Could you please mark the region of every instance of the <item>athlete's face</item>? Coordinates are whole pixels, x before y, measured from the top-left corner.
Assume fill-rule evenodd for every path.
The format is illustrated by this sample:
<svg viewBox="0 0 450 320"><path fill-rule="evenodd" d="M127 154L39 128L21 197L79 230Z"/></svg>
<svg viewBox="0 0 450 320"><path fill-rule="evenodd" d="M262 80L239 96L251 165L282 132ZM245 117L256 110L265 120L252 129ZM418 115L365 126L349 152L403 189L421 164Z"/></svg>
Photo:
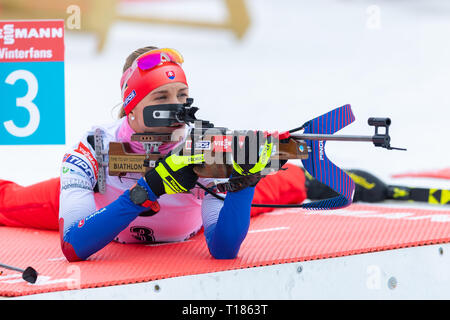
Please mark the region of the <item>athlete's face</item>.
<svg viewBox="0 0 450 320"><path fill-rule="evenodd" d="M147 106L163 104L181 104L185 103L189 93L188 88L185 84L179 82L162 85L152 91L138 103L128 116L128 120L132 129L138 133L150 132L163 133L171 133L175 130L182 128L186 125L182 124L176 126L166 127L154 127L150 128L144 125L143 110ZM133 121L131 116L135 119Z"/></svg>

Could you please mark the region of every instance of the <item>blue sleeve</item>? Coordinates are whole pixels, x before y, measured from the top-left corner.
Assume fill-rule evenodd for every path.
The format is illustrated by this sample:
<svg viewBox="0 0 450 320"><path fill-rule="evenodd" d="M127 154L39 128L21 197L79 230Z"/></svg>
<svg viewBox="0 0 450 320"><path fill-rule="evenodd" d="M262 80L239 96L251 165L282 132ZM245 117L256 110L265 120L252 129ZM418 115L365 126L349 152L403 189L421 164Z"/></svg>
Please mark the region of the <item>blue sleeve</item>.
<svg viewBox="0 0 450 320"><path fill-rule="evenodd" d="M205 227L205 237L210 252L212 256L218 259L232 259L236 257L241 245L247 234L250 223L250 213L255 187L248 187L237 192L228 192L218 216L217 222Z"/></svg>
<svg viewBox="0 0 450 320"><path fill-rule="evenodd" d="M94 212L70 226L64 234L63 239L63 243L66 249L75 252L64 252L66 257L71 256L71 260L85 260L91 255L104 247L109 243L136 218L139 214L148 209L134 203L130 200L129 193L127 189L118 199L106 206ZM150 200L155 201L157 198L151 190L143 178L137 182L146 188L149 194ZM73 258L75 253L76 259Z"/></svg>

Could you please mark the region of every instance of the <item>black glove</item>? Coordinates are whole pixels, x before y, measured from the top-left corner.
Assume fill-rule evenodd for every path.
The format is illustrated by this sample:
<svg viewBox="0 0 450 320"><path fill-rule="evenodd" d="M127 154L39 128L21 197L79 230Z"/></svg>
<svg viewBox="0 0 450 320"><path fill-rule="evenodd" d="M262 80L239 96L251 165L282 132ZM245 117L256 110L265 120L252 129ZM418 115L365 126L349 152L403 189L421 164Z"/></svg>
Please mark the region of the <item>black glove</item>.
<svg viewBox="0 0 450 320"><path fill-rule="evenodd" d="M269 162L270 157L272 153L272 149L273 145L271 141L271 136L266 137L262 131L252 131L235 131L233 135L232 149L233 155L233 176L246 176L254 174L259 174L266 167Z"/></svg>
<svg viewBox="0 0 450 320"><path fill-rule="evenodd" d="M233 160L232 162L233 166L231 177L228 182L221 183L217 184L217 187L220 192L234 192L239 191L250 186L253 187L259 182L262 177L261 172L268 164L272 151L273 144L271 142L271 136L265 137L263 132L259 131L235 131L233 134L232 144Z"/></svg>
<svg viewBox="0 0 450 320"><path fill-rule="evenodd" d="M161 196L163 194L173 194L186 192L194 187L198 179L197 175L193 170L194 164L200 164L205 162L204 155L202 154L184 156L178 154L181 149L177 151L173 150L164 159L157 161L155 168L149 171L145 175L145 179L150 187L157 197Z"/></svg>

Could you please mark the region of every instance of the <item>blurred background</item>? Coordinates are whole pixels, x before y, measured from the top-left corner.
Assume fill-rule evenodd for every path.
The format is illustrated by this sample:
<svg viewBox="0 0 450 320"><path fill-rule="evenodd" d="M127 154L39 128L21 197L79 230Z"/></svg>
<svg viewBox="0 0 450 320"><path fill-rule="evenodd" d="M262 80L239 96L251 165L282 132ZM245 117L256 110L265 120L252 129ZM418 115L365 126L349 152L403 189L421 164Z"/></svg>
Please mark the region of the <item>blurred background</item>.
<svg viewBox="0 0 450 320"><path fill-rule="evenodd" d="M407 151L388 151L363 142L328 142L326 149L329 158L344 169L354 168L365 169L385 180L400 184L421 185L420 179L393 181L390 174L438 169L450 167L449 137L450 133L450 2L443 0L316 0L114 0L64 1L0 0L0 19L61 18L66 22L65 45L66 145L0 146L0 179L8 179L26 185L59 175L60 163L66 149L76 143L92 125L107 123L117 119L121 100L119 83L125 58L135 49L150 45L175 48L185 57L184 67L195 106L199 107L198 117L232 129L288 130L344 104L351 104L356 121L338 133L372 135L374 130L366 124L369 116L390 117L392 121L390 130L392 147L407 147ZM431 181L437 187L450 188L448 180Z"/></svg>

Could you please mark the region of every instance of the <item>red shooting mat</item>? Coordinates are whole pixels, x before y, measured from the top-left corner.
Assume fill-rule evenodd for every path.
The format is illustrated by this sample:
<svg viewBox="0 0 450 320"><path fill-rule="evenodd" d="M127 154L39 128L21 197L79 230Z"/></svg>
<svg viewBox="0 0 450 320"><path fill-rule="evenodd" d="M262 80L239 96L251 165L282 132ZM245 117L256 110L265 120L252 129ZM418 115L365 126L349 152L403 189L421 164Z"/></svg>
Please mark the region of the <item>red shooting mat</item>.
<svg viewBox="0 0 450 320"><path fill-rule="evenodd" d="M450 179L450 167L448 168L441 169L435 170L431 170L420 172L414 172L404 173L392 175L393 178L409 178L413 177L422 178L427 178L446 179Z"/></svg>
<svg viewBox="0 0 450 320"><path fill-rule="evenodd" d="M19 273L2 269L4 274L0 276L0 296L17 296L64 290L99 287L150 281L159 279L237 269L336 257L413 246L450 242L450 210L441 206L421 208L404 208L362 204L354 204L345 209L328 211L310 211L299 209L281 209L252 218L249 232L241 247L238 258L230 260L216 260L209 255L203 234L199 234L185 242L167 244L137 245L111 243L86 261L71 263L66 261L60 249L59 236L57 232L22 228L0 227L0 262L22 268L31 266L39 272L38 281L34 284L25 282Z"/></svg>

